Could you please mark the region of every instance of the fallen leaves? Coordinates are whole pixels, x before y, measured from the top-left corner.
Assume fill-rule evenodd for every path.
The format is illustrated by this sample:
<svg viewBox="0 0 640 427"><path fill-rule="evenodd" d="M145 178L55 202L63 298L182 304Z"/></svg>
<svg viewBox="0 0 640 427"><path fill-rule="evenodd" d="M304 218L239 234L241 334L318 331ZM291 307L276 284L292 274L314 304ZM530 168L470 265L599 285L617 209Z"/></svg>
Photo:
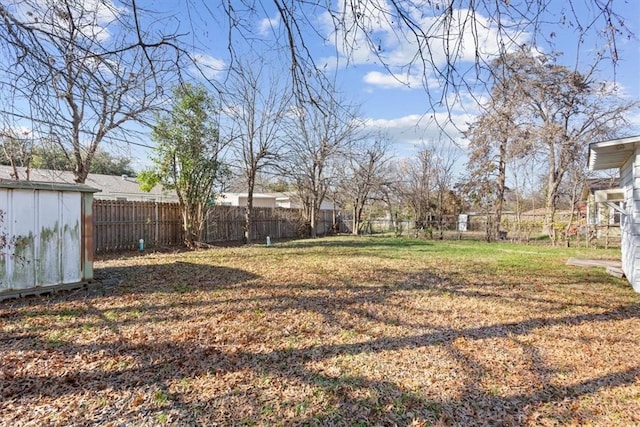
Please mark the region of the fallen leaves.
<svg viewBox="0 0 640 427"><path fill-rule="evenodd" d="M432 242L387 246L384 240L328 239L271 247L221 248L181 254L150 254L96 261L96 277L119 280L97 297L84 291L0 303L0 425L228 425L232 424L385 425L549 425L566 424L631 425L640 423L640 365L634 358L640 345L640 297L607 276L563 271L562 263L545 251L534 254L557 266L547 277L521 266L499 273L502 253L512 262L515 251L500 251L506 244L485 257L476 254L472 270L467 269L468 259L455 256L475 249L464 242L440 247ZM495 263L483 272L482 263Z"/></svg>

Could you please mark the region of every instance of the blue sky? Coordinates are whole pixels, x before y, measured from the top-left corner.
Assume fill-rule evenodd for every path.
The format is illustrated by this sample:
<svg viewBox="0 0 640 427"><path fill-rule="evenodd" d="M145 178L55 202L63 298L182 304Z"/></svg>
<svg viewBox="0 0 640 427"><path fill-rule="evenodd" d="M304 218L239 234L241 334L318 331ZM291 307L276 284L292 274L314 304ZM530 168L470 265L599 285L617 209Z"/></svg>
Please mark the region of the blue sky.
<svg viewBox="0 0 640 427"><path fill-rule="evenodd" d="M305 41L317 64L326 67L327 73L335 77L337 87L347 98L360 105L360 112L370 128L381 128L393 139L396 153L400 156L411 155L421 143L438 141L441 129L433 118L437 118L451 136L458 137L455 125L462 128L471 121L477 111L475 102L469 94L462 92L462 100L450 109L451 117L445 108L430 109L429 99L420 80L421 68L408 71L401 67L415 51L415 46L395 37L388 25L372 24L374 35L379 39L384 57L395 75L381 65L378 57L363 43L349 53L339 41L352 36L334 32L326 16L319 12L306 18L317 29L316 33L309 31L309 37ZM166 20L164 30L170 29L183 34L183 39L192 44L193 54L203 66L210 67L209 77L221 78L223 68L229 64L227 19L217 1L210 3L203 0L183 0L176 2L147 1L138 3L143 7L159 11ZM246 40L236 34L233 45L242 53L253 49L264 54L276 73L286 73L288 64L269 50L282 30L282 24L270 1L264 1L264 7L259 3L253 14L238 13L247 20L242 22L245 34L251 37L251 47L242 45ZM593 60L592 53L603 47L603 40L591 36L580 42L575 28L553 24L543 24L535 42L543 52L558 51L564 52L559 63L582 70ZM614 81L620 86L623 96L640 100L640 44L637 37L630 39L622 36L617 40L618 60L615 70L610 60L603 61L596 76L599 80ZM640 16L640 1L616 1L613 8L625 18L625 26L638 35ZM487 60L495 50L495 35L491 27L479 31L482 53ZM594 15L588 0L574 0L574 11L582 20ZM557 21L563 12L570 13L565 2L552 2L557 9L549 11L544 21ZM532 37L530 27L512 34L517 43L531 42ZM473 67L473 52L468 48L459 64L463 67ZM633 125L630 133L640 133L640 117L637 113L629 118ZM439 95L439 86L430 80L430 91L436 99ZM434 45L434 56L437 63L442 53ZM423 22L432 23L435 19L426 15ZM358 43L363 40L357 37L349 39ZM477 16L481 20L487 18L481 14Z"/></svg>
<svg viewBox="0 0 640 427"><path fill-rule="evenodd" d="M305 43L315 62L333 78L343 97L360 106L359 110L369 129L384 130L394 143L394 151L399 156L410 156L421 144L440 141L442 127L455 139L460 137L455 127L464 128L477 114L476 100L484 95L480 92L459 91L460 99L449 109L442 107L431 108L430 101L441 99L441 88L431 73L419 67L406 68L407 63L415 54L417 46L394 34L394 25L381 19L368 22L380 56L376 55L359 34L336 32L327 15L320 10L306 9L308 25L305 29ZM137 0L139 8L150 10L144 21L155 32L180 34L190 53L212 79L224 79L224 69L230 64L228 20L218 1L196 0ZM540 30L535 40L540 50L565 52L559 63L582 70L592 61L594 52L603 48L604 41L592 35L579 42L576 27L556 25L563 13L587 20L596 13L590 5L595 0L573 0L574 10L569 9L566 1L554 1L540 23ZM261 54L276 74L287 74L289 65L285 52L278 52L275 47L282 44L283 26L271 0L254 1L255 7L251 13L244 12L242 4L251 2L232 1L245 36L234 33L233 45L240 57L249 56L254 52ZM618 61L615 70L611 61L603 60L596 76L599 80L614 81L620 86L621 95L630 99L640 99L640 2L633 0L614 0L614 10L625 18L625 25L637 36L628 40L623 33L617 40ZM481 59L489 61L496 52L496 28L487 17L490 12L479 10L475 20L480 24L477 34ZM470 31L466 27L461 37L466 47L457 63L460 70L471 70L475 59ZM150 150L134 145L112 150L118 154L129 153L134 159L134 168L148 166ZM523 27L517 22L502 22L511 29L508 35L518 44L532 42L532 27ZM440 21L426 8L417 19L426 27L435 28ZM435 43L431 46L434 63L443 65L442 44ZM628 133L640 134L640 116L637 112L628 118L633 124ZM461 19L469 12L465 9L457 9L454 15ZM142 136L138 143L152 145L151 139ZM107 28L102 37L115 36ZM384 6L386 0L362 0L370 2L374 1ZM344 40L352 41L350 50L345 47ZM426 81L429 86L429 97L422 84ZM431 5L442 4L444 0L432 0ZM342 0L332 2L338 10ZM388 67L379 63L382 57ZM445 99L451 102L453 92ZM98 0L84 0L90 4ZM113 0L115 7L119 7L117 0ZM513 5L523 0L512 0ZM120 8L122 13L131 12Z"/></svg>

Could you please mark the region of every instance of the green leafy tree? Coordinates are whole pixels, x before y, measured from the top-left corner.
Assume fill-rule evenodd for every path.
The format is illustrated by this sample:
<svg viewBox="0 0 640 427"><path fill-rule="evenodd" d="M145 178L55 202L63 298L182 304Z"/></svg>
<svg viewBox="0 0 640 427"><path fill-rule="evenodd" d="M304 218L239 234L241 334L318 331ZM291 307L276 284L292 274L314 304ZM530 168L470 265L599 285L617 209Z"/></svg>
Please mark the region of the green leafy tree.
<svg viewBox="0 0 640 427"><path fill-rule="evenodd" d="M24 178L29 179L30 168L33 152L33 141L27 137L22 137L13 132L7 132L0 130L0 164L13 167L11 175L13 179L21 179L19 168L24 168Z"/></svg>
<svg viewBox="0 0 640 427"><path fill-rule="evenodd" d="M153 167L140 173L138 177L142 189L149 192L155 185L160 184L167 190L176 190L181 211L185 245L190 248L195 248L201 239L207 207L215 195L214 185L226 169L219 159L221 148L214 101L203 87L186 84L182 84L173 89L174 101L171 112L159 117L152 133L153 140L157 143L155 156L152 157Z"/></svg>
<svg viewBox="0 0 640 427"><path fill-rule="evenodd" d="M90 167L90 172L93 173L109 175L119 175L136 176L136 172L131 166L131 159L124 156L116 156L106 151L98 150L95 155L92 163Z"/></svg>
<svg viewBox="0 0 640 427"><path fill-rule="evenodd" d="M48 169L52 170L75 171L75 161L64 149L49 141L45 141L36 145L31 138L25 136L7 135L0 135L0 164L12 166L13 170L12 174L15 179L30 180L30 168ZM135 176L137 172L131 167L131 158L123 156L117 156L98 148L95 152L89 171L91 173L111 175L122 175Z"/></svg>
<svg viewBox="0 0 640 427"><path fill-rule="evenodd" d="M101 149L97 149L94 155L90 168L90 173L110 175L123 175L134 176L137 174L131 166L131 159L124 156L117 156ZM56 145L51 145L47 147L42 146L34 150L31 166L36 168L43 169L74 171L75 165L73 158L69 157L63 149Z"/></svg>

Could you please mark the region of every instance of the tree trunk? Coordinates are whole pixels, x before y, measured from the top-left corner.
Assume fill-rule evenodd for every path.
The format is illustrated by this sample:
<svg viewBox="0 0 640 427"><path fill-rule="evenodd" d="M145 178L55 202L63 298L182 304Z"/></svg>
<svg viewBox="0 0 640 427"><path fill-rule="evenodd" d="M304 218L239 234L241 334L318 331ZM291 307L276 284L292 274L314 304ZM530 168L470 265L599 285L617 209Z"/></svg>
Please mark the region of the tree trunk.
<svg viewBox="0 0 640 427"><path fill-rule="evenodd" d="M507 139L502 139L499 149L498 170L498 185L496 198L494 222L493 227L493 239L497 240L500 234L501 220L505 190L506 174L506 159Z"/></svg>
<svg viewBox="0 0 640 427"><path fill-rule="evenodd" d="M488 243L492 242L493 238L493 228L492 215L487 209L486 216L486 240Z"/></svg>
<svg viewBox="0 0 640 427"><path fill-rule="evenodd" d="M249 181L247 198L247 204L245 208L244 241L245 244L250 244L252 239L251 231L252 227L253 207L253 196L255 184L255 173L249 177Z"/></svg>
<svg viewBox="0 0 640 427"><path fill-rule="evenodd" d="M310 234L311 238L315 238L317 237L316 224L316 220L317 210L316 206L317 204L317 200L314 195L314 198L311 205L310 216L310 228L311 226Z"/></svg>
<svg viewBox="0 0 640 427"><path fill-rule="evenodd" d="M560 164L562 162L556 158L556 146L553 142L549 144L550 149L548 177L547 186L547 196L545 202L545 229L554 247L557 243L557 233L555 227L555 222L556 200L558 196L558 188L563 174L560 166L556 166L556 163Z"/></svg>
<svg viewBox="0 0 640 427"><path fill-rule="evenodd" d="M556 209L555 204L556 193L553 189L549 189L545 205L545 227L548 235L554 247L557 243L557 235L555 227L555 213Z"/></svg>
<svg viewBox="0 0 640 427"><path fill-rule="evenodd" d="M252 239L251 231L252 221L252 195L249 195L247 199L247 205L244 210L245 221L244 228L244 244L250 244Z"/></svg>
<svg viewBox="0 0 640 427"><path fill-rule="evenodd" d="M183 209L183 221L184 241L185 245L190 249L194 249L199 236L197 234L196 225L194 219L195 212L193 206L190 205Z"/></svg>
<svg viewBox="0 0 640 427"><path fill-rule="evenodd" d="M356 206L354 205L353 209L352 230L352 235L358 235L359 233L360 221L358 217L358 211Z"/></svg>

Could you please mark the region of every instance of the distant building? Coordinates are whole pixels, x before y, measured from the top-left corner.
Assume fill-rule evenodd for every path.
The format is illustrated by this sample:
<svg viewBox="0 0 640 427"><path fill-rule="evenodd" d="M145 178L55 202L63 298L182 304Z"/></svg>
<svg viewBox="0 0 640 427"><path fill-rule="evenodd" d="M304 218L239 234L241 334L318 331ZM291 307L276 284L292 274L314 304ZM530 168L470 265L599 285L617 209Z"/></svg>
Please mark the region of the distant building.
<svg viewBox="0 0 640 427"><path fill-rule="evenodd" d="M620 186L620 182L618 178L597 178L587 180L584 199L586 200L587 210L587 220L589 225L620 225L621 218L622 206L624 199L624 193Z"/></svg>
<svg viewBox="0 0 640 427"><path fill-rule="evenodd" d="M222 193L216 198L216 205L229 206L246 207L248 203L248 193ZM253 207L258 208L276 208L276 200L273 195L260 193L253 193Z"/></svg>
<svg viewBox="0 0 640 427"><path fill-rule="evenodd" d="M177 202L178 198L174 191L164 191L160 185L156 186L149 192L142 191L139 187L138 180L134 177L97 174L90 173L87 177L85 184L101 191L94 194L94 199L103 200L144 201L171 202ZM73 172L42 169L30 169L29 176L29 181L36 181L56 183L71 184L75 183ZM12 166L0 166L0 180L14 180ZM18 168L21 180L25 175L25 168Z"/></svg>
<svg viewBox="0 0 640 427"><path fill-rule="evenodd" d="M257 208L259 207L270 208L302 209L303 205L298 195L293 192L285 192L281 193L253 193L253 206ZM247 193L222 193L216 200L216 204L221 205L247 207ZM332 201L325 199L321 205L320 210L334 210L334 205Z"/></svg>

